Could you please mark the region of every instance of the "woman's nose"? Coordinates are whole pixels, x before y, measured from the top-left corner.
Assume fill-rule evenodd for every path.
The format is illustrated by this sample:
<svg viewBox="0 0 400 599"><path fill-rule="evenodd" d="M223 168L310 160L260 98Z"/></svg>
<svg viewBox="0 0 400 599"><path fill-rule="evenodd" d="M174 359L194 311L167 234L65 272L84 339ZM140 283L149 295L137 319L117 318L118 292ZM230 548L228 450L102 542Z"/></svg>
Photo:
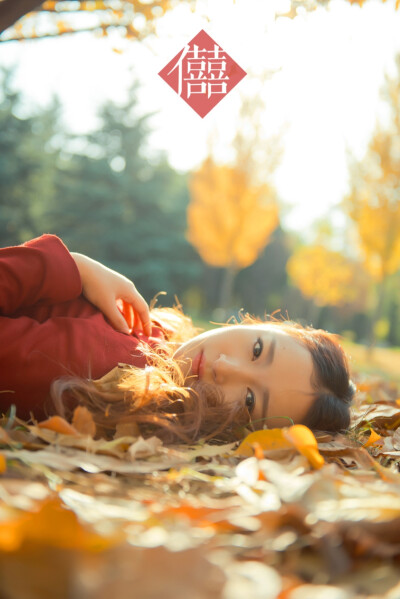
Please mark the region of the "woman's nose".
<svg viewBox="0 0 400 599"><path fill-rule="evenodd" d="M219 358L214 361L213 367L213 371L215 383L221 385L227 382L227 380L232 380L232 376L237 376L240 371L239 364L238 360L234 359L223 354L221 354Z"/></svg>

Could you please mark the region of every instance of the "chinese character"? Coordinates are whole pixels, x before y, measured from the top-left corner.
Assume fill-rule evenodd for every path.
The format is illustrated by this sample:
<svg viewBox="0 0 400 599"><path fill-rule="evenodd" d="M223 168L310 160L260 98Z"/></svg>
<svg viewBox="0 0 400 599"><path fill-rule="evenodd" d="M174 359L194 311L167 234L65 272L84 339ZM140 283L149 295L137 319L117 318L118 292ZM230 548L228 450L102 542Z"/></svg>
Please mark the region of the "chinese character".
<svg viewBox="0 0 400 599"><path fill-rule="evenodd" d="M246 74L239 66L205 31L201 30L183 49L159 74L202 118L226 95L233 89Z"/></svg>

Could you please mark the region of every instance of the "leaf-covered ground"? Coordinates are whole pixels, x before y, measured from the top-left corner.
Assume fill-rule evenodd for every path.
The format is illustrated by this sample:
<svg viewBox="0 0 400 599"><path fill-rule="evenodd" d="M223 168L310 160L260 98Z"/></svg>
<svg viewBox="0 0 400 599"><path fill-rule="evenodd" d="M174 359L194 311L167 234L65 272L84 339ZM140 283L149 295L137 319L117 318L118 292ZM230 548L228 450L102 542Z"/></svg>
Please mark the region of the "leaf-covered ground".
<svg viewBox="0 0 400 599"><path fill-rule="evenodd" d="M315 438L307 428L299 426L253 433L242 444L164 447L158 439L143 440L124 434L110 442L91 438L91 421L78 413L71 429L56 421L31 427L12 416L3 419L0 434L0 599L215 599L338 599L369 597L396 599L400 597L400 398L397 387L378 378L359 378L353 426L348 435L320 435Z"/></svg>

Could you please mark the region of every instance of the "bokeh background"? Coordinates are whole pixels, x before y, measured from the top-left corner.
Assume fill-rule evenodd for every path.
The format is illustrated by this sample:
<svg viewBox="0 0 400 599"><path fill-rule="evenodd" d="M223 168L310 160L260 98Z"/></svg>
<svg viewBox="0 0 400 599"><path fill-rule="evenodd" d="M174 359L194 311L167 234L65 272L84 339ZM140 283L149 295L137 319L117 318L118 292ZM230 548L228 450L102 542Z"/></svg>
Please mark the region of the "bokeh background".
<svg viewBox="0 0 400 599"><path fill-rule="evenodd" d="M18 244L47 231L59 235L72 251L83 252L130 277L149 303L160 290L157 305L173 305L177 300L199 325L222 322L243 310L262 317L269 313L340 333L357 361L365 347L372 368L389 369L392 377L400 377L400 82L400 13L394 1L187 0L150 2L135 0L47 1L5 28L12 1L0 0L0 17L4 30L0 37L0 245ZM157 74L202 28L248 73L241 83L202 120Z"/></svg>

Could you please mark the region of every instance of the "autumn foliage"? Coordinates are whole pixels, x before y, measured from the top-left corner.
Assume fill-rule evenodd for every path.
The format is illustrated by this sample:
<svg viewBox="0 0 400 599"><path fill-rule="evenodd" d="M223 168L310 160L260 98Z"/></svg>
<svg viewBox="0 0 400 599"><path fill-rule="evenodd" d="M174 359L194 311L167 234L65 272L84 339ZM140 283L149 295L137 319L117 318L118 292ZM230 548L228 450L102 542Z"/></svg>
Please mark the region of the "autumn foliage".
<svg viewBox="0 0 400 599"><path fill-rule="evenodd" d="M398 529L400 514L398 461L400 454L400 399L397 387L378 378L366 378L353 373L358 389L354 404L351 430L345 435L314 432L301 425L252 432L241 441L224 445L164 446L159 439L119 436L110 441L88 435L88 414L76 413L74 434L60 420L31 425L14 418L3 418L0 429L2 467L0 477L0 572L4 596L17 599L23 597L68 599L70 588L77 589L77 595L94 599L113 596L123 599L132 597L132 587L138 597L178 599L195 596L201 599L237 599L236 589L240 583L241 596L292 599L329 596L392 599L396 596L399 558Z"/></svg>
<svg viewBox="0 0 400 599"><path fill-rule="evenodd" d="M193 174L190 184L191 202L188 208L188 238L207 264L217 267L227 267L233 265L239 270L251 265L268 242L270 235L278 223L278 209L272 188L268 185L252 185L249 181L247 174L239 168L216 164L210 157L205 161L200 169Z"/></svg>
<svg viewBox="0 0 400 599"><path fill-rule="evenodd" d="M365 278L360 270L359 265L345 256L340 252L331 250L323 245L318 244L309 246L302 246L293 253L287 264L287 271L294 284L300 289L304 296L314 300L316 304L322 306L326 305L337 306L358 302L365 287Z"/></svg>
<svg viewBox="0 0 400 599"><path fill-rule="evenodd" d="M77 2L66 0L48 0L40 4L34 0L25 0L24 4L16 2L12 5L15 0L3 0L0 7L0 32L9 27L6 35L2 41L19 41L54 37L88 31L104 36L113 31L117 31L124 38L141 40L152 32L155 20L176 5L176 0L157 0L153 1L129 0L108 1L104 0L85 0ZM22 5L18 13L18 8L17 4ZM192 0L185 0L190 4ZM76 18L79 13L80 19Z"/></svg>

